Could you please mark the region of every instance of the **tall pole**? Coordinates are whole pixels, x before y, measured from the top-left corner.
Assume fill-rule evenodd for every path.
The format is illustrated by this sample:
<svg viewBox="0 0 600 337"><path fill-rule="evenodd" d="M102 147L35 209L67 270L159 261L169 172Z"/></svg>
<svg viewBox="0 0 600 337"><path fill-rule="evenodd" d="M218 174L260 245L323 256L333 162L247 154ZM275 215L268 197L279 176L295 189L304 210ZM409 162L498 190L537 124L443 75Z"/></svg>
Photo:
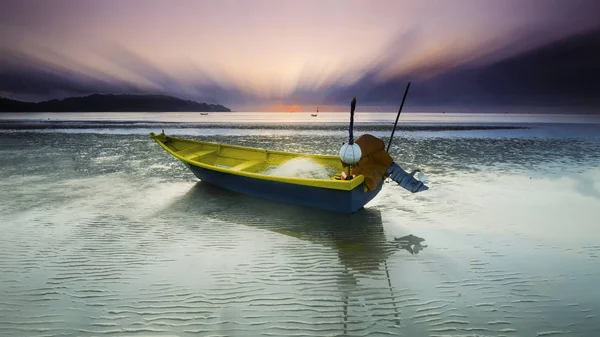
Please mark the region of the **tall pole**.
<svg viewBox="0 0 600 337"><path fill-rule="evenodd" d="M352 101L351 102L350 122L349 133L349 139L348 143L351 145L354 144L353 135L353 127L354 115L356 104L356 97L354 96Z"/></svg>
<svg viewBox="0 0 600 337"><path fill-rule="evenodd" d="M410 87L410 83L409 81L402 100L394 125L394 127L391 134L390 139L387 146L386 152L390 153L389 152L390 146L391 145L394 134L398 120L402 110L408 91Z"/></svg>
<svg viewBox="0 0 600 337"><path fill-rule="evenodd" d="M349 131L349 139L348 143L351 147L354 143L353 134L353 129L354 115L356 104L356 97L354 96L352 101L351 102L350 122ZM352 166L350 163L348 166L348 178L351 179L351 172Z"/></svg>

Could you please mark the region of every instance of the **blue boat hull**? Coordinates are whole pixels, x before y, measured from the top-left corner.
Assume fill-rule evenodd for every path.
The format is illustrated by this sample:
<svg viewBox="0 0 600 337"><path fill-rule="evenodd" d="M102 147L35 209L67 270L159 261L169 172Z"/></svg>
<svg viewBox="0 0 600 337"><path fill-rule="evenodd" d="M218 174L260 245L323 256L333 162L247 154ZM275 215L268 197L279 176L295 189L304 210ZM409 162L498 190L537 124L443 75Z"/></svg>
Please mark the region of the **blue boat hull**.
<svg viewBox="0 0 600 337"><path fill-rule="evenodd" d="M379 193L383 184L383 179L379 184L375 190L370 192L365 192L362 184L350 191L346 191L298 185L289 184L273 181L252 178L219 172L203 168L186 163L186 164L197 177L204 182L218 186L222 188L244 194L271 200L321 209L342 213L355 213L361 209Z"/></svg>

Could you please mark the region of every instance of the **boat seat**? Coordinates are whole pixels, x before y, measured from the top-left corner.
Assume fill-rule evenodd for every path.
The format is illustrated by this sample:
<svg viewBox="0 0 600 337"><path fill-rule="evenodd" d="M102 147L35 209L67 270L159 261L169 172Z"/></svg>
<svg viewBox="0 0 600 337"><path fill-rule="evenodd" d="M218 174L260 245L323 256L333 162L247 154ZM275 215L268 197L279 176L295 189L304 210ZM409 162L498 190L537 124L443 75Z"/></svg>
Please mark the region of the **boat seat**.
<svg viewBox="0 0 600 337"><path fill-rule="evenodd" d="M237 165L230 168L231 170L242 171L254 166L257 165L264 163L264 161L253 160L251 161L247 161L243 163Z"/></svg>
<svg viewBox="0 0 600 337"><path fill-rule="evenodd" d="M203 157L205 157L214 153L217 153L217 150L212 149L214 150L209 150L199 151L195 153L194 154L194 159L199 159Z"/></svg>
<svg viewBox="0 0 600 337"><path fill-rule="evenodd" d="M178 155L185 156L192 154L203 147L202 145L198 145L198 146L187 147L187 148L181 150L177 150L175 151Z"/></svg>
<svg viewBox="0 0 600 337"><path fill-rule="evenodd" d="M215 149L211 149L209 150L205 150L196 152L189 154L190 159L196 161L197 161L202 158L208 156L217 152L217 150Z"/></svg>

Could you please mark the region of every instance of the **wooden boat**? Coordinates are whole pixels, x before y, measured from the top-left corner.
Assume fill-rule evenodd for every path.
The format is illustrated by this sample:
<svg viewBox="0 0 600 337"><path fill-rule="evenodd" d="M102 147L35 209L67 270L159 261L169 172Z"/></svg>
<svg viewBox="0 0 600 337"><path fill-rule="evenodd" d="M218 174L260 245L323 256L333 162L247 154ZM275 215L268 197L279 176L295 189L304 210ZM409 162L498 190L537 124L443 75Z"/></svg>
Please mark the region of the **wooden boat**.
<svg viewBox="0 0 600 337"><path fill-rule="evenodd" d="M166 151L185 164L200 180L232 191L272 200L344 213L353 213L361 209L379 193L383 183L383 178L376 187L370 192L364 184L364 175L359 175L350 180L338 180L334 175L329 179L319 179L270 175L265 173L268 168L275 167L295 158L308 158L334 171L342 172L344 168L339 156L294 153L199 141L168 136L163 133L158 134L150 133L151 137Z"/></svg>

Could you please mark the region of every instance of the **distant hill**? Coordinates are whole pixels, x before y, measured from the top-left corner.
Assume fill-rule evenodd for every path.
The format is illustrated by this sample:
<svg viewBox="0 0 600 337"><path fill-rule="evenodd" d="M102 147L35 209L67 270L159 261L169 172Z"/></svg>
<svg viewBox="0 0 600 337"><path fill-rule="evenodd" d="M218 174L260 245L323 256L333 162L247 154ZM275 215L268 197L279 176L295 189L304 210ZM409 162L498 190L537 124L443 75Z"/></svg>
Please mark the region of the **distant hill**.
<svg viewBox="0 0 600 337"><path fill-rule="evenodd" d="M95 94L83 97L74 97L61 100L50 100L37 103L25 102L4 98L0 98L0 112L177 112L181 112L185 111L194 112L230 112L230 108L217 104L198 103L190 100L185 100L170 96L162 95L130 95Z"/></svg>

